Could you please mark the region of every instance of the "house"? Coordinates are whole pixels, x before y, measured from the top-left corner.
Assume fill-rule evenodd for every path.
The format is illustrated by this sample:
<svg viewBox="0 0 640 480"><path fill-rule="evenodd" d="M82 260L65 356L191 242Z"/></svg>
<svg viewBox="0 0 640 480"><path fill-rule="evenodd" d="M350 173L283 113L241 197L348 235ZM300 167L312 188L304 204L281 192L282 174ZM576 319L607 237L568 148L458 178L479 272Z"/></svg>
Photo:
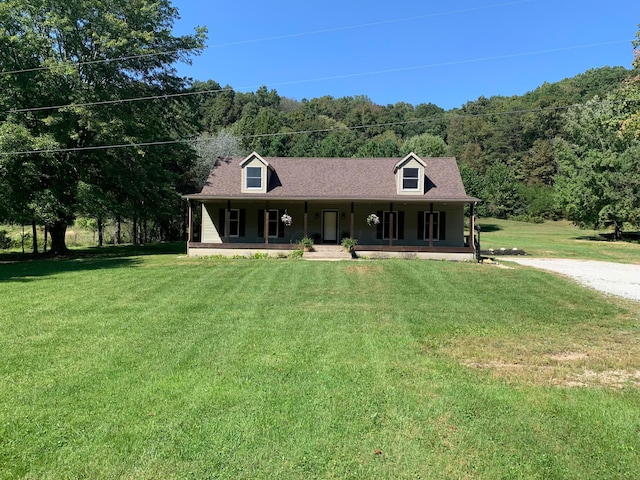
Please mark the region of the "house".
<svg viewBox="0 0 640 480"><path fill-rule="evenodd" d="M455 158L421 158L412 152L403 158L305 158L263 157L255 152L245 158L235 157L219 158L200 193L184 196L189 202L189 226L188 255L251 254L257 252L290 251L298 248L297 242L304 237L312 237L315 244L340 244L342 238L351 237L358 240L355 254L371 257L399 256L424 258L473 259L476 253L474 235L465 234L465 206L469 207L468 232L474 232L474 207L480 200L466 194ZM380 221L370 226L367 219L373 213ZM290 226L283 221L285 214L291 218Z"/></svg>

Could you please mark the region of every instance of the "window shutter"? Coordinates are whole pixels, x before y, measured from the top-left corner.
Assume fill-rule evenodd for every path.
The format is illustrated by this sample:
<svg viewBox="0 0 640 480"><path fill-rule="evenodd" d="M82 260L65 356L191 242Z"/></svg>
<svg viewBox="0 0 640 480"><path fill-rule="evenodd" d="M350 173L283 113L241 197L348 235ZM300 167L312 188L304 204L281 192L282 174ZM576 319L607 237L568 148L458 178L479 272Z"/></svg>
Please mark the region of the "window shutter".
<svg viewBox="0 0 640 480"><path fill-rule="evenodd" d="M279 239L284 237L285 229L285 225L281 221L282 216L285 214L285 210L279 210L278 212L278 216L277 220L278 224L278 235Z"/></svg>
<svg viewBox="0 0 640 480"><path fill-rule="evenodd" d="M439 214L439 240L444 240L446 239L445 235L446 229L446 212L441 211Z"/></svg>
<svg viewBox="0 0 640 480"><path fill-rule="evenodd" d="M240 209L239 212L239 237L244 237L246 234L246 226L245 222L246 216L246 209Z"/></svg>
<svg viewBox="0 0 640 480"><path fill-rule="evenodd" d="M226 220L225 213L225 209L220 207L219 212L219 222L218 229L220 237L224 237L225 235L225 218Z"/></svg>
<svg viewBox="0 0 640 480"><path fill-rule="evenodd" d="M265 214L265 210L263 209L259 209L258 212L258 237L264 237L264 230Z"/></svg>
<svg viewBox="0 0 640 480"><path fill-rule="evenodd" d="M398 211L397 214L398 215L397 222L398 239L400 240L404 239L404 211Z"/></svg>
<svg viewBox="0 0 640 480"><path fill-rule="evenodd" d="M418 211L418 215L417 224L418 225L417 238L419 240L424 240L425 215L425 211Z"/></svg>
<svg viewBox="0 0 640 480"><path fill-rule="evenodd" d="M379 222L376 226L376 238L378 239L382 239L383 237L382 232L383 234L384 216L382 211L377 211L376 214L379 218Z"/></svg>

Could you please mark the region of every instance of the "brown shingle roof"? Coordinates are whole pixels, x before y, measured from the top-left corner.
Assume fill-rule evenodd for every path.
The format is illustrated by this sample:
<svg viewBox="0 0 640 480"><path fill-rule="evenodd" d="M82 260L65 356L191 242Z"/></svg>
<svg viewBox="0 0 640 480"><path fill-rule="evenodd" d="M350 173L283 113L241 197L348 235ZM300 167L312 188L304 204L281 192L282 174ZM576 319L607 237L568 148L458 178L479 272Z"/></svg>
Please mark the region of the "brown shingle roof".
<svg viewBox="0 0 640 480"><path fill-rule="evenodd" d="M397 195L394 168L400 158L315 158L263 157L273 170L272 177L267 193L245 193L241 191L242 174L240 164L245 159L240 157L229 157L218 160L200 194L186 196L193 199L222 198L271 198L309 200L317 199L368 200L417 200L470 202L479 200L466 195L455 158L426 158L422 159L426 164L425 194Z"/></svg>

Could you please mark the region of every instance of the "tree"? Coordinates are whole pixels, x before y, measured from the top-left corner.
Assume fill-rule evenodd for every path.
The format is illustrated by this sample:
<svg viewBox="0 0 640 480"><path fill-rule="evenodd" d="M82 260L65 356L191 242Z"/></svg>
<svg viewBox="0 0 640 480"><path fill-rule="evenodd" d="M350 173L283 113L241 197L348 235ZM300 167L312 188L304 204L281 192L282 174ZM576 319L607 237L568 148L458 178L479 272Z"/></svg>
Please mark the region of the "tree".
<svg viewBox="0 0 640 480"><path fill-rule="evenodd" d="M223 129L214 136L210 136L206 134L201 134L193 144L199 158L193 166L189 176L193 186L192 191L199 192L202 188L217 159L221 157L234 156L238 156L244 153L240 146L240 140L228 130Z"/></svg>
<svg viewBox="0 0 640 480"><path fill-rule="evenodd" d="M402 147L402 153L405 155L411 152L413 152L420 156L431 157L440 157L445 155L448 147L443 139L439 137L426 133L409 138L405 141Z"/></svg>
<svg viewBox="0 0 640 480"><path fill-rule="evenodd" d="M359 157L395 157L400 155L400 142L398 137L391 131L385 131L385 132L374 137L358 149L356 156Z"/></svg>
<svg viewBox="0 0 640 480"><path fill-rule="evenodd" d="M147 201L147 210L155 202L172 196L176 178L196 157L185 145L134 146L117 150L102 150L104 145L125 144L137 145L179 138L192 131L185 115L184 101L169 101L164 97L185 91L186 80L177 76L173 64L180 60L186 61L203 48L206 30L199 28L194 35L172 36L171 27L179 15L168 0L34 0L29 2L6 0L0 6L0 66L3 71L18 70L22 72L0 77L0 122L10 122L24 126L34 138L50 137L57 143L51 161L37 166L40 181L33 195L51 233L53 253L66 253L65 234L79 207L78 187L81 181L104 194L109 193L118 209L131 214L139 213L143 201ZM126 99L154 96L157 100L130 102Z"/></svg>
<svg viewBox="0 0 640 480"><path fill-rule="evenodd" d="M483 193L480 197L483 201L488 215L498 218L507 218L511 216L523 214L524 206L520 193L520 185L512 169L504 163L498 163L488 169L485 175L484 182L485 187Z"/></svg>
<svg viewBox="0 0 640 480"><path fill-rule="evenodd" d="M21 153L55 148L56 144L52 138L46 135L35 137L24 126L8 122L0 124L0 221L14 221L22 223L29 222L36 219L41 222L46 221L46 213L38 209L37 198L47 191L47 177L43 172L55 168L55 159L53 155L45 153Z"/></svg>
<svg viewBox="0 0 640 480"><path fill-rule="evenodd" d="M563 137L554 143L558 165L558 174L554 177L558 204L572 221L581 226L595 228L613 225L617 236L626 223L636 226L640 225L640 164L637 159L640 154L640 139L633 125L638 113L637 102L629 101L640 96L637 82L632 79L626 85L602 99L596 97L582 106L573 108L566 113Z"/></svg>

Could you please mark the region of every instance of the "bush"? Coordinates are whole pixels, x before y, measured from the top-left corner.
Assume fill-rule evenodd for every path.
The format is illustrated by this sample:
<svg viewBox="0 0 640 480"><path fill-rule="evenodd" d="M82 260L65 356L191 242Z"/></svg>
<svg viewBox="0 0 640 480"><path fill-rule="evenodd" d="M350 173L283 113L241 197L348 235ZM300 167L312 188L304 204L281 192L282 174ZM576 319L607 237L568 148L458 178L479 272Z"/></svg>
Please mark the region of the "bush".
<svg viewBox="0 0 640 480"><path fill-rule="evenodd" d="M7 231L5 230L0 230L0 249L8 249L12 247L13 243L13 239L9 236Z"/></svg>

